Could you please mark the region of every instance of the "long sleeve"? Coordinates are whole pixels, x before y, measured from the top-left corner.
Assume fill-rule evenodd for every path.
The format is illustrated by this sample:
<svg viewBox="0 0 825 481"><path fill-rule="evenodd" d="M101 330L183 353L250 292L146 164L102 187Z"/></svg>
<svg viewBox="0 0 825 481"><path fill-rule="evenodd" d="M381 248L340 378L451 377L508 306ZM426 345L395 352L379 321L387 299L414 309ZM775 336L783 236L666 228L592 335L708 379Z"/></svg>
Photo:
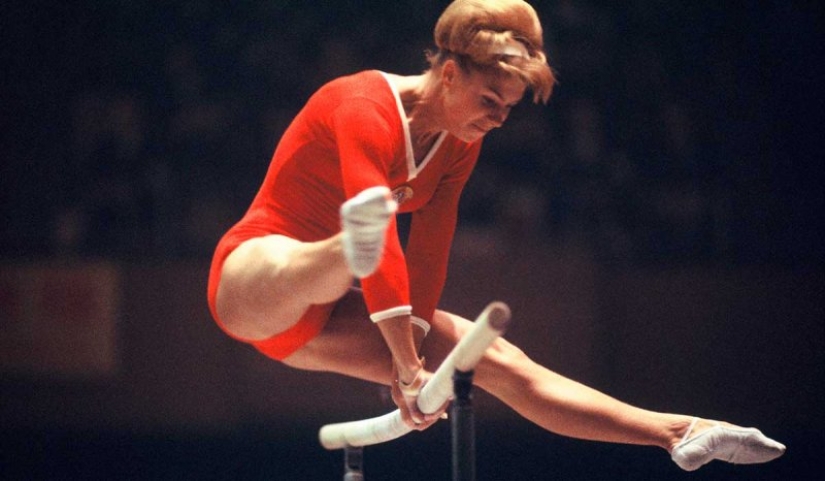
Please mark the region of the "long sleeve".
<svg viewBox="0 0 825 481"><path fill-rule="evenodd" d="M446 281L449 256L457 222L459 201L461 193L475 165L480 147L480 142L468 150L463 158L457 160L457 170L442 178L431 200L425 206L413 213L410 234L407 246L407 263L410 274L411 300L414 315L426 320L430 320L438 304Z"/></svg>
<svg viewBox="0 0 825 481"><path fill-rule="evenodd" d="M345 194L348 198L369 187L380 185L390 186L390 159L398 158L404 151L403 136L398 136L397 112L387 111L369 99L356 98L338 107L332 117L341 166L341 174ZM394 219L388 229L384 255L377 271L361 282L367 307L370 313L384 312L401 308L403 314L409 312L410 299L407 266Z"/></svg>

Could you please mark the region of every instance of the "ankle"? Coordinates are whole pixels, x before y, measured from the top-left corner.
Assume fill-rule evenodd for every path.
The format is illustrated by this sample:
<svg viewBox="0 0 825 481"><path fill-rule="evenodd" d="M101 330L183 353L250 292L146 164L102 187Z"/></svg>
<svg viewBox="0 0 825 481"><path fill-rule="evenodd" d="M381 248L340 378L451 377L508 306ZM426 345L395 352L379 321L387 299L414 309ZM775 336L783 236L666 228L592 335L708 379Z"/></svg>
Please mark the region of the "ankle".
<svg viewBox="0 0 825 481"><path fill-rule="evenodd" d="M688 419L687 425L680 421L681 430L677 430L678 435L676 440L670 446L669 452L675 447L680 444L699 435L704 432L710 429L718 426L722 426L734 428L735 426L729 423L695 417Z"/></svg>
<svg viewBox="0 0 825 481"><path fill-rule="evenodd" d="M680 416L679 418L671 422L667 428L667 435L668 441L666 445L667 452L671 452L676 446L703 430L705 421L697 417L685 416Z"/></svg>

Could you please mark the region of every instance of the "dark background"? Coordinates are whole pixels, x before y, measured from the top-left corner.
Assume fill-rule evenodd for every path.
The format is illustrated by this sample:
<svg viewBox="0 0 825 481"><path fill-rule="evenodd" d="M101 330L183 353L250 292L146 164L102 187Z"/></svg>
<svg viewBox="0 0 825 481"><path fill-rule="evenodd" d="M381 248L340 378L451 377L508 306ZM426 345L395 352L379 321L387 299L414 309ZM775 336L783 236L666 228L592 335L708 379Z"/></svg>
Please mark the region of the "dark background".
<svg viewBox="0 0 825 481"><path fill-rule="evenodd" d="M543 23L550 61L560 81L548 107L520 104L505 127L491 134L463 199L459 246L477 246L496 238L493 256L519 260L526 246L543 253L580 252L597 305L587 319L599 333L583 352L595 354L581 377L603 389L664 409L690 409L698 404L715 413L752 413L747 419L790 445L786 458L762 467L713 466L690 476L694 479L804 479L822 468L823 316L822 60L823 10L816 1L736 2L626 1L534 1ZM85 1L56 4L38 0L0 5L0 266L105 261L121 267L128 288L124 288L123 346L144 345L129 330L147 304L182 310L184 304L158 300L142 281L198 278L197 282L172 283L201 301L204 270L218 236L242 214L257 189L279 135L312 91L332 77L369 68L408 74L422 72L431 32L445 1ZM185 422L150 422L137 431L118 410L127 375L91 383L14 373L0 377L4 429L0 441L1 479L337 479L340 453L324 453L314 441L317 419L245 418L194 430ZM503 413L479 431L479 479L682 479L666 457L649 449L565 440ZM447 430L368 449L368 468L376 479L446 479L449 467ZM709 304L737 314L697 338L670 324L635 323L635 313L647 308L649 317L695 306L658 285L708 285ZM671 348L710 340L733 365L717 365L713 348L668 379L632 351L634 339L653 340L670 335ZM710 396L734 390L748 400L701 404L699 394L678 407L655 386L697 382L726 368ZM67 397L71 403L103 399L108 415L73 421L25 407L43 396ZM528 278L539 265L577 266L568 254L541 264L511 262ZM446 306L476 311L459 286L447 294ZM209 330L210 345L221 352L237 348ZM652 385L629 382L622 375L652 372ZM194 364L215 354L192 351L182 358ZM748 362L755 343L771 361ZM203 311L188 313L205 329L213 329ZM284 373L276 368L254 379L275 382ZM130 294L142 288L148 302L138 305ZM307 413L313 412L312 397L297 401ZM787 371L781 360L797 360L798 372ZM650 297L634 297L633 286L644 286ZM472 271L459 262L453 279ZM775 389L760 403L761 389ZM734 389L743 375L748 388Z"/></svg>

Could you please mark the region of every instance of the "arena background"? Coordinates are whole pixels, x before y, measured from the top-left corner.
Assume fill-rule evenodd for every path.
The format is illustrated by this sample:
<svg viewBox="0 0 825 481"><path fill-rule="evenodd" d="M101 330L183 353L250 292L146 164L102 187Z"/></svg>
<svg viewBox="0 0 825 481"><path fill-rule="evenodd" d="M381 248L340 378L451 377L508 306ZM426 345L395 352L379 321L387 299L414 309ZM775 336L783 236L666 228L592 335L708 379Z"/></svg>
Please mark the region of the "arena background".
<svg viewBox="0 0 825 481"><path fill-rule="evenodd" d="M316 442L317 428L326 423L381 414L391 407L381 388L324 374L291 371L226 338L210 321L204 300L210 249L224 230L242 214L259 184L278 136L311 92L335 76L370 68L409 74L422 71L433 25L447 1L83 1L58 3L36 0L0 5L0 429L0 480L132 479L332 480L342 477L341 453L324 451ZM561 81L549 106L520 105L504 128L490 135L478 168L467 188L443 307L472 317L494 298L511 304L516 322L507 337L551 368L645 408L698 414L758 427L789 446L785 457L764 466L735 467L718 463L684 474L660 450L566 439L537 429L482 393L476 393L479 480L809 480L823 469L824 416L822 96L823 12L819 2L603 1L534 1L545 26L548 52ZM367 480L449 479L449 431L447 423L366 451Z"/></svg>

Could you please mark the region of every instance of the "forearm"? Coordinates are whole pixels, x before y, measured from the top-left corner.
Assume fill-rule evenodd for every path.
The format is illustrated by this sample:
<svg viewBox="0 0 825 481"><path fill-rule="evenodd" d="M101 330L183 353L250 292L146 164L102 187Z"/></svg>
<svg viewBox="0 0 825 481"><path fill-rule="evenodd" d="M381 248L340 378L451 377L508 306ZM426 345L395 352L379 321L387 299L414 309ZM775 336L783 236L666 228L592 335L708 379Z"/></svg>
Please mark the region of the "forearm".
<svg viewBox="0 0 825 481"><path fill-rule="evenodd" d="M410 382L422 367L422 363L418 356L418 349L423 340L424 334L422 330L412 326L409 314L386 319L376 323L391 353L401 381Z"/></svg>

